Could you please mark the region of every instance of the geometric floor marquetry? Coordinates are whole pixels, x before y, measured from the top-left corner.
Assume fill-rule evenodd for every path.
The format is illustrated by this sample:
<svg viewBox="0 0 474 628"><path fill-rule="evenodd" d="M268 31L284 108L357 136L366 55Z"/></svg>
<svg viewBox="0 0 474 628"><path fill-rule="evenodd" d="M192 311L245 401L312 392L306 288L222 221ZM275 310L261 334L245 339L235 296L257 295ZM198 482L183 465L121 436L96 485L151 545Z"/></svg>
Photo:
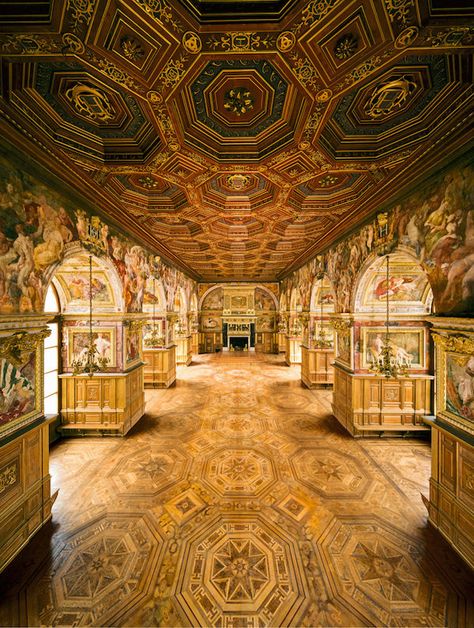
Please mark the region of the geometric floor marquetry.
<svg viewBox="0 0 474 628"><path fill-rule="evenodd" d="M176 388L147 391L147 413L125 438L68 439L51 448L52 489L60 488L51 524L46 526L0 577L0 625L109 626L209 626L225 628L262 628L266 626L474 626L474 616L469 597L474 587L474 577L440 537L429 527L420 494L427 494L430 471L430 447L427 441L411 439L351 439L331 415L331 391L305 389L299 382L299 367L285 367L281 357L242 353L196 356L191 367L179 367Z"/></svg>

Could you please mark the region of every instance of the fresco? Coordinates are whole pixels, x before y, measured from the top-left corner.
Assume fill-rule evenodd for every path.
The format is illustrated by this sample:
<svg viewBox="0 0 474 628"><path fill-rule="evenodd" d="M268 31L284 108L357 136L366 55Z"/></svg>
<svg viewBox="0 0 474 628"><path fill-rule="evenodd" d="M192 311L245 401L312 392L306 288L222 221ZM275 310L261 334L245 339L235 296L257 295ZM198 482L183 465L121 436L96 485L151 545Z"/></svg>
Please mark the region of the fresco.
<svg viewBox="0 0 474 628"><path fill-rule="evenodd" d="M257 287L255 290L255 310L275 310L275 304L273 298L265 291Z"/></svg>
<svg viewBox="0 0 474 628"><path fill-rule="evenodd" d="M112 367L115 366L115 329L93 328L93 341L96 348L98 357L108 359L108 365ZM78 329L69 329L68 332L69 343L68 347L69 367L74 360L81 360L86 359L89 342L89 332Z"/></svg>
<svg viewBox="0 0 474 628"><path fill-rule="evenodd" d="M0 435L4 426L21 417L23 417L36 409L36 352L32 352L29 359L23 366L19 367L15 366L5 358L0 359Z"/></svg>
<svg viewBox="0 0 474 628"><path fill-rule="evenodd" d="M113 231L96 216L91 216L82 209L74 207L67 199L24 171L13 167L6 155L0 153L0 314L40 312L43 307L45 284L48 268L62 261L67 245L80 241L87 245L93 244L95 249L114 263L122 283L126 312L142 312L147 276L163 280L169 309L171 310L175 293L180 286L188 296L195 290L195 283L180 271L165 264L159 256L153 255L122 234ZM84 294L85 284L80 281L71 289L79 296ZM97 296L104 294L100 285L95 285Z"/></svg>
<svg viewBox="0 0 474 628"><path fill-rule="evenodd" d="M474 421L474 355L466 360L460 360L459 357L448 353L446 356L446 410L447 410L464 419Z"/></svg>
<svg viewBox="0 0 474 628"><path fill-rule="evenodd" d="M140 359L140 352L139 348L140 338L140 333L136 330L131 331L126 329L125 336L126 360L127 366L134 362Z"/></svg>
<svg viewBox="0 0 474 628"><path fill-rule="evenodd" d="M223 292L222 288L218 288L211 291L204 299L202 305L202 310L223 310Z"/></svg>
<svg viewBox="0 0 474 628"><path fill-rule="evenodd" d="M474 166L468 165L453 167L426 183L396 206L391 208L387 236L394 244L406 247L419 261L429 280L433 293L436 313L474 315ZM288 295L295 286L301 291L304 306L306 310L308 290L321 267L325 266L329 277L336 290L336 311L349 313L361 266L377 248L378 226L374 221L328 250L324 255L315 258L285 279L282 288ZM398 279L397 294L417 289L412 282ZM383 294L384 288L382 283L378 288L378 296Z"/></svg>
<svg viewBox="0 0 474 628"><path fill-rule="evenodd" d="M389 340L395 362L400 366L406 366L409 368L424 368L424 348L425 344L423 328L417 328L413 329L408 328L396 331L390 331ZM368 368L373 361L378 361L382 355L381 351L385 338L385 329L381 327L376 328L362 328L362 368Z"/></svg>

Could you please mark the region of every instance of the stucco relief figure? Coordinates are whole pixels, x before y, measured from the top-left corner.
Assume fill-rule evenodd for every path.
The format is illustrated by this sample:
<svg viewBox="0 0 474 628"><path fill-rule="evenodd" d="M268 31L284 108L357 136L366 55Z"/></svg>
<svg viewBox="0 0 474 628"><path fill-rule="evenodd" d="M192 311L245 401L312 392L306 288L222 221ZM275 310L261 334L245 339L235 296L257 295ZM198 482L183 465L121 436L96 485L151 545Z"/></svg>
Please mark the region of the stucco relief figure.
<svg viewBox="0 0 474 628"><path fill-rule="evenodd" d="M218 327L218 323L217 320L209 317L203 319L203 327L206 329L214 329Z"/></svg>

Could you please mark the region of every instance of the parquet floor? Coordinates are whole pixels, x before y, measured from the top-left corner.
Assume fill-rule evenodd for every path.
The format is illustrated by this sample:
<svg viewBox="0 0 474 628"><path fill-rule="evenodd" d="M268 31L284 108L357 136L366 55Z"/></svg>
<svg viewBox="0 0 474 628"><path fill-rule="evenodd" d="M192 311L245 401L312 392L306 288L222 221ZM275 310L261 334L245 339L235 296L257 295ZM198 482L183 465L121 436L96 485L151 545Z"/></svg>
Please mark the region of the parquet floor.
<svg viewBox="0 0 474 628"><path fill-rule="evenodd" d="M88 438L63 441L52 448L51 471L54 487L60 489L52 520L1 577L0 624L5 625L144 626L208 626L242 628L272 626L474 626L470 593L474 590L472 574L428 526L420 494L427 494L430 469L429 443L406 439L355 440L344 433L330 413L330 391L310 391L300 386L298 369L285 367L280 357L240 353L198 356L190 367L179 368L176 388L147 392L147 414L125 439Z"/></svg>

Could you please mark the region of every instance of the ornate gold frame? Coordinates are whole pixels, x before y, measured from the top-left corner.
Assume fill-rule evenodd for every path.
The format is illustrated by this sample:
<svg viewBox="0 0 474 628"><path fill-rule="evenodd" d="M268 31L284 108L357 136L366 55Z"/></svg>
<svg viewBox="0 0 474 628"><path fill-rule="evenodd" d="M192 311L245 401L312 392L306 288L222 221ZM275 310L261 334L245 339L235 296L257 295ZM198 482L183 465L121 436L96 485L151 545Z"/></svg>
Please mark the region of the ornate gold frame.
<svg viewBox="0 0 474 628"><path fill-rule="evenodd" d="M447 383L449 378L448 367L448 356L451 356L454 361L460 365L466 365L468 361L474 354L474 337L458 334L446 336L436 333L432 333L436 347L437 367L436 371L437 383L437 392L436 396L437 410L437 415L441 417L446 422L474 436L474 421L460 416L448 409L447 398Z"/></svg>
<svg viewBox="0 0 474 628"><path fill-rule="evenodd" d="M420 358L420 363L414 363L410 366L410 370L426 370L426 359L425 348L427 344L426 329L425 327L394 327L390 329L390 334L409 334L416 333L418 336L418 351ZM367 369L372 365L367 360L366 353L368 334L371 333L378 333L382 335L382 338L385 338L386 328L381 326L373 327L365 326L361 328L361 340L360 344L361 368Z"/></svg>
<svg viewBox="0 0 474 628"><path fill-rule="evenodd" d="M111 344L110 360L108 364L109 367L116 367L117 354L116 349L116 331L115 327L92 327L92 333L106 333L110 332ZM70 368L73 357L73 351L74 335L81 333L82 334L89 334L89 330L84 327L68 327L67 330L68 337L67 348L67 364Z"/></svg>

